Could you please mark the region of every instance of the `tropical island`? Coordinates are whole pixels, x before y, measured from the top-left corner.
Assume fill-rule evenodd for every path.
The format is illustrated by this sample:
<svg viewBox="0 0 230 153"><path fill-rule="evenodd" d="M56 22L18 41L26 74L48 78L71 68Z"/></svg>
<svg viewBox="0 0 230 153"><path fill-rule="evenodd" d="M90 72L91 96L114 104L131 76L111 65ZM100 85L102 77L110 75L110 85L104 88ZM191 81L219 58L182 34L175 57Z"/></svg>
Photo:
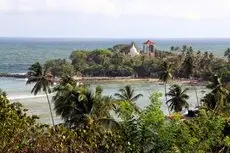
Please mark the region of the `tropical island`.
<svg viewBox="0 0 230 153"><path fill-rule="evenodd" d="M228 62L224 59L214 56L213 54L206 51L195 50L190 46L185 45L181 47L176 47L172 46L169 51L165 51L157 50L156 43L152 41L148 40L143 43L143 48L138 49L137 45L133 42L130 44L118 44L112 47L107 49L85 50L79 50L73 51L70 57L70 62L65 59L59 59L47 61L44 65L45 68L50 69L54 77L60 77L64 75L74 76L78 79L82 80L86 79L94 79L99 80L108 79L112 80L117 78L118 79L158 79L160 74L166 67L170 67L172 72L173 80L180 80L182 79L202 81L208 81L211 74L222 74L225 81L230 81L229 75L230 67ZM227 49L224 56L230 60L230 49ZM164 65L166 61L167 65Z"/></svg>
<svg viewBox="0 0 230 153"><path fill-rule="evenodd" d="M80 50L72 52L70 56L70 61L63 59L50 60L43 64L37 63L32 64L28 69L27 78L27 84L33 84L31 92L35 95L43 91L46 95L47 101L50 112L51 123L48 125L38 122L38 117L33 115L31 116L27 114L27 110L19 103L12 103L7 97L7 93L0 91L0 151L5 153L10 152L21 152L23 153L38 152L53 153L51 152L78 153L92 153L96 152L107 153L113 152L118 153L173 153L177 152L194 153L194 152L227 153L230 151L230 122L229 118L230 112L230 88L229 84L230 76L230 66L229 61L216 57L212 53L197 51L189 46L175 47L171 47L171 51L158 51L153 42L149 40L143 44L143 49L139 51L134 42L130 45L120 44L108 49L98 49L91 51ZM153 78L161 80L164 84L165 93L153 92L149 98L149 105L144 108L139 108L135 102L143 95L138 93L129 85L117 90L117 94L106 96L103 93L103 89L99 86L94 89L92 89L84 83L85 77L93 78L96 77L105 77L112 78L116 77L145 78ZM198 106L196 111L190 109L188 103L189 95L187 94L188 88L173 83L167 91L167 87L172 80L179 80L186 77L197 96L196 85L197 81L207 81L205 85L211 91L199 100L196 98ZM56 124L53 116L52 103L54 106L54 113L62 118L63 124ZM168 108L168 114L164 114L161 109L162 103L166 103ZM230 49L226 49L225 55L230 61ZM187 114L182 113L183 110L188 110ZM164 95L166 101L161 101Z"/></svg>

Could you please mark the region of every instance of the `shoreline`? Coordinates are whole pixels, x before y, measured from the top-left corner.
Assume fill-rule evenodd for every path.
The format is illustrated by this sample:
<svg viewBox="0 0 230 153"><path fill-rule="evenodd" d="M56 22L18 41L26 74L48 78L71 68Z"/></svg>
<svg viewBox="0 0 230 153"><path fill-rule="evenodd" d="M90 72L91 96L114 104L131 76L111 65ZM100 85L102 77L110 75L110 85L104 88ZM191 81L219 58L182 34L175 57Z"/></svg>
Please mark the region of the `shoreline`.
<svg viewBox="0 0 230 153"><path fill-rule="evenodd" d="M158 83L161 85L165 84L157 78L143 78L125 77L76 77L75 75L74 79L81 82L90 81L105 81L122 82L129 82L142 81L146 81ZM182 78L180 79L175 79L170 81L170 83L179 83L189 85L205 86L207 84L206 81L203 81L193 80L193 83L191 84L189 79L186 79ZM0 73L0 78L4 78L2 77L9 78L17 78L26 79L27 77L27 75L25 74L8 74Z"/></svg>
<svg viewBox="0 0 230 153"><path fill-rule="evenodd" d="M157 78L141 78L125 77L74 77L74 79L81 82L90 81L105 81L122 82L127 82L125 81L129 82L142 81L146 81L158 83L161 85L164 85L164 82L161 81ZM193 80L191 85L191 83L189 79L180 78L182 79L176 79L169 81L169 84L173 83L177 84L178 83L194 86L196 85L199 86L205 86L207 85L207 81L203 81Z"/></svg>

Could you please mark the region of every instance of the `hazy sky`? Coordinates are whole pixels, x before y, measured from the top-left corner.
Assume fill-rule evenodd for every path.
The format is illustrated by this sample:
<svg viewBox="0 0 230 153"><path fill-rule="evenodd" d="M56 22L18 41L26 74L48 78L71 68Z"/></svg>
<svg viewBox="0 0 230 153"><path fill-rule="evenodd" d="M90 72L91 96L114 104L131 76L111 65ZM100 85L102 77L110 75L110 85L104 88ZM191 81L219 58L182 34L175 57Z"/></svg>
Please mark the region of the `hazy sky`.
<svg viewBox="0 0 230 153"><path fill-rule="evenodd" d="M0 37L8 36L25 37L83 37L138 38L162 38L197 37L230 37L230 0L0 0Z"/></svg>

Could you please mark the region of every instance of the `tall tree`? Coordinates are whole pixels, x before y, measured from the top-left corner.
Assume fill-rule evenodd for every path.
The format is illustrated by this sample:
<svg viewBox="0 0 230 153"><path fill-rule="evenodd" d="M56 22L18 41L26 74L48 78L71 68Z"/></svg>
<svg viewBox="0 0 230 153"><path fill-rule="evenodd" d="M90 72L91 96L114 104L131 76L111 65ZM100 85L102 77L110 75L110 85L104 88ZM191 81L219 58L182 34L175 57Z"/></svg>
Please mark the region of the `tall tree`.
<svg viewBox="0 0 230 153"><path fill-rule="evenodd" d="M219 104L216 106L220 106L221 107L225 105L226 97L229 93L229 92L224 86L222 82L222 76L214 75L212 76L211 77L210 82L207 86L207 88L212 89L212 90L211 94L212 93L216 96L218 96L218 100Z"/></svg>
<svg viewBox="0 0 230 153"><path fill-rule="evenodd" d="M189 98L189 96L185 93L190 89L186 88L183 91L182 89L179 85L175 84L170 87L170 91L166 94L172 98L170 99L165 103L170 103L169 108L170 106L171 111L174 110L176 112L181 112L185 106L186 109L190 108L189 107L189 105L187 101Z"/></svg>
<svg viewBox="0 0 230 153"><path fill-rule="evenodd" d="M183 45L182 48L181 52L182 50L182 56L184 56L186 51L188 50L188 49L187 45Z"/></svg>
<svg viewBox="0 0 230 153"><path fill-rule="evenodd" d="M88 88L83 87L73 86L68 83L66 85L61 87L62 88L55 88L56 94L53 98L54 104L54 111L55 109L57 115L61 117L64 121L65 125L70 128L83 128L87 125L91 126L93 124L99 124L103 125L107 127L117 127L120 125L112 119L107 113L109 113L111 107L106 107L110 104L109 102L111 101L105 101L110 99L102 98L98 98L101 91L96 91L94 95ZM99 107L97 103L104 104ZM104 102L100 101L103 100Z"/></svg>
<svg viewBox="0 0 230 153"><path fill-rule="evenodd" d="M196 70L195 67L195 63L193 53L193 49L190 47L189 51L188 51L185 59L183 64L184 68L184 73L186 74L190 81L190 84L192 84L192 79L194 78L194 74ZM199 100L196 87L193 83L193 85L196 97L197 102L197 106L199 106Z"/></svg>
<svg viewBox="0 0 230 153"><path fill-rule="evenodd" d="M225 51L224 56L227 57L228 61L230 61L230 48L229 48Z"/></svg>
<svg viewBox="0 0 230 153"><path fill-rule="evenodd" d="M136 105L134 102L138 100L138 99L144 95L140 94L135 95L135 93L134 89L132 89L130 85L128 85L126 86L118 91L120 92L115 94L115 95L118 99L120 101L126 101L133 105L135 109L136 112L140 113L140 108L137 106Z"/></svg>
<svg viewBox="0 0 230 153"><path fill-rule="evenodd" d="M167 85L168 81L172 78L172 65L169 63L165 61L164 61L160 67L161 67L161 71L159 77L160 80L164 82L165 98L165 99L167 103ZM170 112L168 104L166 103L166 104L168 108L168 109L170 115Z"/></svg>
<svg viewBox="0 0 230 153"><path fill-rule="evenodd" d="M0 90L0 96L7 97L7 93L1 89Z"/></svg>
<svg viewBox="0 0 230 153"><path fill-rule="evenodd" d="M26 84L30 84L35 83L33 89L32 87L31 93L35 93L33 94L36 95L40 92L42 91L45 92L47 100L49 107L51 118L53 126L55 125L53 116L52 112L51 105L49 98L48 93L51 93L50 85L51 87L53 84L53 77L48 71L48 69L43 69L40 63L38 62L30 66L28 70L29 70L27 74L28 75L28 79L26 83Z"/></svg>
<svg viewBox="0 0 230 153"><path fill-rule="evenodd" d="M117 106L119 103L119 101L118 101L111 96L103 96L103 88L101 86L97 86L94 94L95 96L95 100L96 98L94 105L94 109L93 107L92 113L96 116L100 118L112 118L111 114L111 110L115 111L117 110Z"/></svg>

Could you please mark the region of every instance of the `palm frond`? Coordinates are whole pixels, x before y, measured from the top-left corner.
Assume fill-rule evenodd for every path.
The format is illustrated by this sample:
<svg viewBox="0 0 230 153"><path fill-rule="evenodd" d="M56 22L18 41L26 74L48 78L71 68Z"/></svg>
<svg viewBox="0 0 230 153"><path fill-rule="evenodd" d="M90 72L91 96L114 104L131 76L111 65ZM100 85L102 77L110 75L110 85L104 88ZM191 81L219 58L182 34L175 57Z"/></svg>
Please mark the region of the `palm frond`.
<svg viewBox="0 0 230 153"><path fill-rule="evenodd" d="M130 100L133 102L137 101L140 97L144 97L143 96L142 94L139 94L135 96Z"/></svg>

